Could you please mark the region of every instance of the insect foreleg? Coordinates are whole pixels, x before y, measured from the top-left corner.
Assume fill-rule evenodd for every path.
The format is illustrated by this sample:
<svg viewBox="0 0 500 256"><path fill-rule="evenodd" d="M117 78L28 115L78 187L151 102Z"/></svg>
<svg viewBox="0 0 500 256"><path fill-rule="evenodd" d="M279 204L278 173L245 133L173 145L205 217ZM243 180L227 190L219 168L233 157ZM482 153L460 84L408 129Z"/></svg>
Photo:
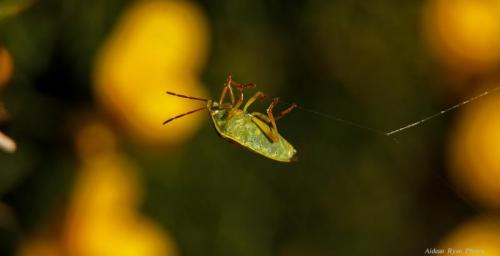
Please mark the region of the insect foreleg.
<svg viewBox="0 0 500 256"><path fill-rule="evenodd" d="M239 93L239 98L235 105L234 106L235 109L238 109L241 105L243 103L244 97L243 90L249 88L255 88L255 84L251 83L246 84L242 84L234 81L230 82L238 89Z"/></svg>
<svg viewBox="0 0 500 256"><path fill-rule="evenodd" d="M223 90L222 91L219 102L219 105L223 105L223 102L227 92L229 91L230 98L231 102L231 105L234 105L235 101L234 94L231 86L232 82L232 78L230 74L227 79Z"/></svg>
<svg viewBox="0 0 500 256"><path fill-rule="evenodd" d="M233 107L234 109L238 109L241 105L243 101L244 97L243 91L243 87L237 87L237 88L239 92L239 98L236 103L235 103Z"/></svg>
<svg viewBox="0 0 500 256"><path fill-rule="evenodd" d="M242 89L254 88L257 86L254 83L242 84L238 82L234 81L231 81L232 85L233 85L237 88Z"/></svg>

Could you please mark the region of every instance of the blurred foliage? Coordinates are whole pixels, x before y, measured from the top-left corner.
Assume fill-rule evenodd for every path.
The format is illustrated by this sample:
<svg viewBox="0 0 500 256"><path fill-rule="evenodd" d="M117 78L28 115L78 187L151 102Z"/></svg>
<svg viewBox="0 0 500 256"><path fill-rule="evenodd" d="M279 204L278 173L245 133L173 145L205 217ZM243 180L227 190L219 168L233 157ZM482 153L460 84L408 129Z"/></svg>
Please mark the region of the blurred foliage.
<svg viewBox="0 0 500 256"><path fill-rule="evenodd" d="M448 135L455 125L453 113L398 135L399 144L390 139L297 109L278 123L281 132L298 150L299 161L289 165L275 163L219 139L201 113L185 117L163 127L162 121L202 104L164 95L167 89L194 96L218 98L225 78L230 72L238 82L255 82L259 89L275 97L385 131L432 113L490 86L498 76L498 10L494 1L461 0L456 6L448 1L325 1L201 0L197 1L43 0L12 11L0 3L0 45L9 51L13 65L9 86L2 89L0 97L11 117L0 129L15 139L19 150L13 155L0 153L0 211L0 255L109 255L110 250L116 255L288 255L420 255L428 248L454 241L454 226L485 210L495 223L499 217L493 201L497 192L499 140L496 131L498 96L464 108L453 137ZM495 229L484 231L484 224L470 223L474 230L449 246L465 246L482 234L496 234ZM461 181L449 183L448 172L455 178L456 172L471 173ZM475 186L485 188L483 193L475 193ZM485 248L494 241L485 238ZM29 2L8 0L15 4Z"/></svg>
<svg viewBox="0 0 500 256"><path fill-rule="evenodd" d="M27 8L32 4L33 4L34 0L5 0L1 2L0 3L0 21L10 16L13 16L18 14L22 11Z"/></svg>

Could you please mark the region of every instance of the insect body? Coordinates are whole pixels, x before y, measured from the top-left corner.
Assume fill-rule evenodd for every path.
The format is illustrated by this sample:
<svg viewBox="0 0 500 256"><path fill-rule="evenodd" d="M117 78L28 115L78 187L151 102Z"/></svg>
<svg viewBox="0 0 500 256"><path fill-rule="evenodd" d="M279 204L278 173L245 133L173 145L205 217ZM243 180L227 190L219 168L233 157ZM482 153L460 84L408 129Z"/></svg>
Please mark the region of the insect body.
<svg viewBox="0 0 500 256"><path fill-rule="evenodd" d="M263 100L266 96L260 91L256 93L242 106L244 99L243 90L249 88L254 88L255 84L241 84L233 81L229 75L222 92L219 101L210 100L182 95L171 92L167 92L168 94L194 100L207 101L206 107L200 108L171 118L164 122L165 124L173 120L207 108L216 131L221 137L229 141L240 145L247 149L270 159L282 162L290 162L296 159L297 152L291 144L278 133L276 121L292 111L297 105L293 104L275 117L272 111L278 102L278 98L274 98L267 110L265 114L258 112L247 113L248 107L258 99ZM238 90L239 94L238 100L234 99L233 86ZM230 103L223 102L228 93L230 98Z"/></svg>

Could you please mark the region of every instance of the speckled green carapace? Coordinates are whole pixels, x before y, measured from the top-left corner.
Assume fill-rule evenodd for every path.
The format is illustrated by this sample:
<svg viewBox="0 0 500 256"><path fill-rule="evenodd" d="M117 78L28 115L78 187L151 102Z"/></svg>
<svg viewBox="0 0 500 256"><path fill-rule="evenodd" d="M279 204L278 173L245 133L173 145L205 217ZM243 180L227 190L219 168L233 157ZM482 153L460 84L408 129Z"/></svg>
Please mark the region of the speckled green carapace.
<svg viewBox="0 0 500 256"><path fill-rule="evenodd" d="M255 116L242 110L238 109L229 110L225 109L218 109L210 100L207 107L217 133L223 138L232 142L234 142L254 152L271 159L282 162L289 162L295 159L296 151L293 146L280 135L277 135L278 139L274 141L266 135L273 128Z"/></svg>
<svg viewBox="0 0 500 256"><path fill-rule="evenodd" d="M240 84L232 80L230 75L226 82L219 101L216 101L188 96L166 91L171 95L194 100L207 101L206 106L177 116L166 120L163 124L184 116L204 109L208 110L217 133L223 138L231 142L238 144L251 151L273 160L283 162L290 162L296 159L296 151L293 146L282 137L278 132L276 121L292 111L297 105L293 104L282 112L275 118L272 111L279 99L275 97L266 111L266 114L258 112L247 113L248 107L256 100L265 98L264 94L260 91L256 93L240 108L243 103L243 90L249 88L254 88L255 84ZM232 85L239 91L239 99L235 101ZM225 103L224 100L227 93L229 93L230 103Z"/></svg>

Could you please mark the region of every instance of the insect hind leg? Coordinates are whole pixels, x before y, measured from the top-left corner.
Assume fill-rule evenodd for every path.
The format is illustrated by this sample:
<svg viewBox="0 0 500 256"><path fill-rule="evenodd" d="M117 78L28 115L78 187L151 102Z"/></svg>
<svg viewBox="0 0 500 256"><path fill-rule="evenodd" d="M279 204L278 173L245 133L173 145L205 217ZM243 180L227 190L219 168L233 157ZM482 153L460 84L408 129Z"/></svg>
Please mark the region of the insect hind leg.
<svg viewBox="0 0 500 256"><path fill-rule="evenodd" d="M266 112L270 121L272 127L271 132L272 130L272 138L273 142L277 142L279 137L279 135L275 119L272 110L273 112L273 109L277 104L279 100L279 98L274 98L273 100L267 109Z"/></svg>
<svg viewBox="0 0 500 256"><path fill-rule="evenodd" d="M269 124L271 124L271 122L268 116L262 113L258 112L252 112L251 115Z"/></svg>
<svg viewBox="0 0 500 256"><path fill-rule="evenodd" d="M243 109L243 111L245 111L246 112L249 106L255 102L255 100L260 99L261 101L265 99L266 97L266 96L263 92L259 91L258 91L247 101Z"/></svg>
<svg viewBox="0 0 500 256"><path fill-rule="evenodd" d="M255 124L265 135L272 143L277 142L279 139L278 134L274 132L275 130L268 125L270 121L267 117L267 116L261 113L256 112L257 115L252 116L252 120Z"/></svg>
<svg viewBox="0 0 500 256"><path fill-rule="evenodd" d="M297 108L299 106L295 103L292 103L288 108L284 110L276 117L275 116L275 120L278 120L282 118L286 115L290 113L293 109Z"/></svg>
<svg viewBox="0 0 500 256"><path fill-rule="evenodd" d="M275 120L276 121L280 119L291 112L294 109L299 106L298 105L294 103L286 109L281 112L278 116L274 118ZM269 124L271 124L271 121L268 116L262 113L258 112L252 112L251 115L256 117Z"/></svg>

